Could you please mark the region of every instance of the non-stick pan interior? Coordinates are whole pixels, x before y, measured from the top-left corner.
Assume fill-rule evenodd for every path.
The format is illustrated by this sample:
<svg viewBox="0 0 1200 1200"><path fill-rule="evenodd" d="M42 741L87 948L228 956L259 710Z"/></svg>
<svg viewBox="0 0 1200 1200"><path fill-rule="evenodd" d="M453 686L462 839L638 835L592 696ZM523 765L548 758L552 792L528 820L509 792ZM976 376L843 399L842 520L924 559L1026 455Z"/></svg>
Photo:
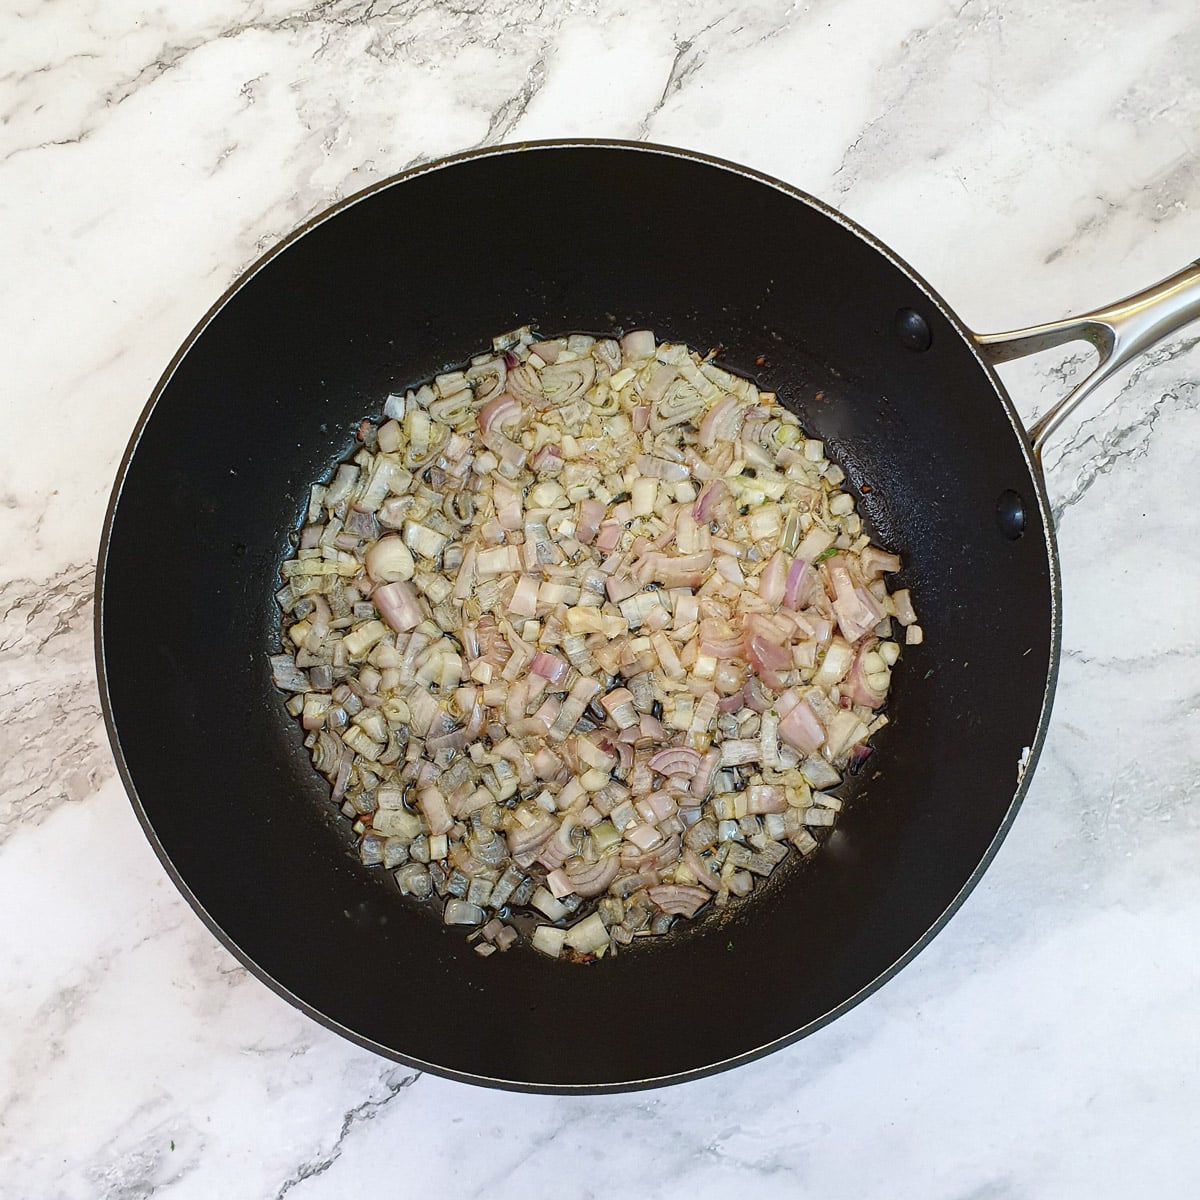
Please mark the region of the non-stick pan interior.
<svg viewBox="0 0 1200 1200"><path fill-rule="evenodd" d="M976 873L1013 807L1021 755L1038 737L1054 650L1054 577L1037 492L1009 414L961 333L913 277L841 221L778 186L687 155L627 147L559 146L488 153L393 182L311 227L238 286L182 355L152 404L120 484L102 568L100 641L107 703L127 783L158 850L201 912L263 977L332 1025L383 1052L461 1075L536 1087L616 1086L696 1072L755 1052L817 1024L879 978L920 941ZM832 846L762 898L685 936L586 967L565 966L522 949L480 960L463 936L409 907L386 876L363 868L270 683L266 655L276 644L277 567L312 481L349 447L358 420L379 411L384 397L486 347L495 333L529 321L544 333L652 328L660 337L725 348L724 362L775 388L842 462L883 542L901 553L927 640L902 655L878 747ZM1025 498L1025 536L1009 541L996 524L997 499L1010 488ZM929 350L907 349L893 329L900 308L916 309L933 331Z"/></svg>

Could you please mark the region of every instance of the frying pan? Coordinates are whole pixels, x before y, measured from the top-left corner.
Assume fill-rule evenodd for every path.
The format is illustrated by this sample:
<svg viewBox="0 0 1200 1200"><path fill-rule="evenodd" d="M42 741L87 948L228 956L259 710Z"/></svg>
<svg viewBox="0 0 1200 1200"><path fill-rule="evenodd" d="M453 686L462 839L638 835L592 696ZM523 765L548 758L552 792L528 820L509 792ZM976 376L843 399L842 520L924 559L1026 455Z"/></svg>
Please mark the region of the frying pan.
<svg viewBox="0 0 1200 1200"><path fill-rule="evenodd" d="M931 940L982 875L1016 814L1045 735L1059 656L1060 573L1038 454L1043 439L1090 388L1140 351L1200 314L1200 267L1104 311L1011 334L975 337L919 274L847 218L781 182L700 154L636 143L569 142L495 148L420 167L357 195L310 222L246 272L197 326L164 373L134 431L114 486L99 559L96 629L99 681L112 748L135 810L158 856L185 898L234 955L278 994L332 1030L380 1054L457 1079L523 1090L604 1092L658 1085L731 1067L811 1033L879 987ZM498 332L530 321L544 334L651 327L660 338L725 348L722 362L779 394L842 466L878 541L900 552L926 637L896 669L885 731L829 846L724 919L588 967L567 966L522 948L481 961L462 936L403 899L388 875L365 869L270 680L266 655L278 645L277 573L312 483L349 450L359 419L379 412L383 399L478 351ZM990 364L1080 337L1101 351L1097 372L1027 434Z"/></svg>

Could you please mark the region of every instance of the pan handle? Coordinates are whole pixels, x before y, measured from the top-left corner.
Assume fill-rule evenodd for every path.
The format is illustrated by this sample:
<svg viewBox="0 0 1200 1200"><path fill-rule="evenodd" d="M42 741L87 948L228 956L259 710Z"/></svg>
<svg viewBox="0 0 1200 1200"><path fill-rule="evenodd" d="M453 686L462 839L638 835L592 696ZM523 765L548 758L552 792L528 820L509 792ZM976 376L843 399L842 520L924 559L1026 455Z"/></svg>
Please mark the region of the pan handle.
<svg viewBox="0 0 1200 1200"><path fill-rule="evenodd" d="M1179 272L1109 306L1076 317L997 334L972 336L985 358L994 364L1034 354L1072 341L1085 340L1097 349L1100 361L1092 372L1027 430L1038 461L1047 437L1096 387L1147 350L1194 320L1200 319L1200 259Z"/></svg>

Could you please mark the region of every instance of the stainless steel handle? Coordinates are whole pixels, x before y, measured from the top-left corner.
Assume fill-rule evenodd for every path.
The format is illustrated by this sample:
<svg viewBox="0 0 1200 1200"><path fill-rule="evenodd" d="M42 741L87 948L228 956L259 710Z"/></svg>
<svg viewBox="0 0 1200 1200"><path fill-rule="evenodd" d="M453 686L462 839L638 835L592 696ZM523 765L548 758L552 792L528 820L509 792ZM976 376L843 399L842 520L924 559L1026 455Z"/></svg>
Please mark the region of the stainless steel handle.
<svg viewBox="0 0 1200 1200"><path fill-rule="evenodd" d="M1200 259L1178 273L1109 306L1081 316L997 334L973 336L976 344L989 362L998 363L1037 353L1072 341L1084 340L1096 347L1100 361L1092 372L1027 430L1038 460L1047 437L1097 386L1147 350L1194 320L1200 319Z"/></svg>

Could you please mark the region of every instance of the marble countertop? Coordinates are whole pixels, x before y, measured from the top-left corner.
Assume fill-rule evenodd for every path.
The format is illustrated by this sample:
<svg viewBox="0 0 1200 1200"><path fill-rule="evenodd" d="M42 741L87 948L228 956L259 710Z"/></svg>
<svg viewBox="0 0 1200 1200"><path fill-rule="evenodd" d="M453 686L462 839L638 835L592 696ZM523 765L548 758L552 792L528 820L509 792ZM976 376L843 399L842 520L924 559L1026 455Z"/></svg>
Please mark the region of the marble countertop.
<svg viewBox="0 0 1200 1200"><path fill-rule="evenodd" d="M1200 243L1200 14L1187 0L1021 0L624 3L620 0L329 0L300 9L294 0L14 3L0 15L0 947L0 1197L144 1198L412 1196L716 1198L741 1185L749 1195L960 1200L1194 1195L1200 1164L1200 792L1200 640L1196 625L1200 428L1200 327L1176 336L1099 394L1051 445L1045 459L1059 528L1065 595L1062 675L1046 749L1022 813L983 882L927 952L863 1005L802 1043L732 1073L667 1090L607 1098L511 1096L417 1075L345 1043L290 1008L237 964L179 898L144 839L115 775L100 717L91 654L93 564L111 479L139 409L179 343L240 270L309 215L404 166L464 148L523 138L581 135L641 138L706 150L772 173L829 201L891 243L977 328L1004 328L1082 311L1153 281L1196 257ZM1066 352L1005 371L1023 414L1042 410L1086 369L1087 355Z"/></svg>

